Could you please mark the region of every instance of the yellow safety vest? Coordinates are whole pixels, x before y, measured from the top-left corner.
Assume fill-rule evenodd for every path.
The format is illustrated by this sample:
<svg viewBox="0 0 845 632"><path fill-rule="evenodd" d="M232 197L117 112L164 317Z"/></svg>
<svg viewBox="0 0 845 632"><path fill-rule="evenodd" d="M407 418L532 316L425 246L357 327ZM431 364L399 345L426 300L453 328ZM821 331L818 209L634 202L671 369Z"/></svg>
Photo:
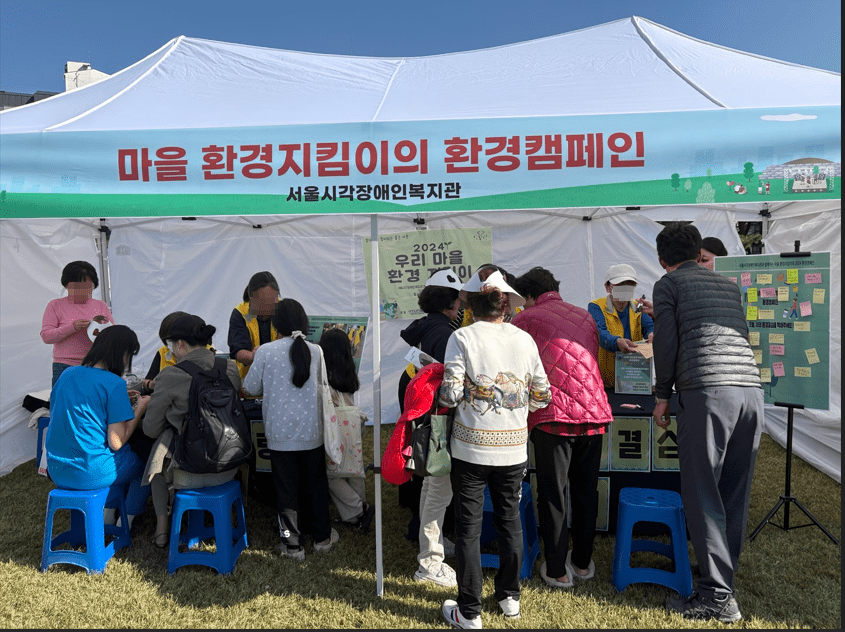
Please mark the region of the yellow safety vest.
<svg viewBox="0 0 845 632"><path fill-rule="evenodd" d="M175 365L177 361L175 357L169 350L167 346L163 346L158 350L160 357L160 362L159 371L163 370L166 367Z"/></svg>
<svg viewBox="0 0 845 632"><path fill-rule="evenodd" d="M607 329L610 334L624 338L624 327L612 302L609 295L590 302L600 307L604 315ZM615 354L599 346L599 360L600 370L605 386L609 388L615 388ZM629 303L629 321L631 332L631 340L635 342L643 340L641 320L641 314L634 311L633 304Z"/></svg>
<svg viewBox="0 0 845 632"><path fill-rule="evenodd" d="M249 302L243 302L236 306L237 311L243 315L247 328L249 332L253 349L260 344L260 335L257 317L249 317ZM238 368L240 376L242 380L246 377L249 367L236 360L236 364ZM277 340L280 336L271 322L270 328L271 332L271 341Z"/></svg>

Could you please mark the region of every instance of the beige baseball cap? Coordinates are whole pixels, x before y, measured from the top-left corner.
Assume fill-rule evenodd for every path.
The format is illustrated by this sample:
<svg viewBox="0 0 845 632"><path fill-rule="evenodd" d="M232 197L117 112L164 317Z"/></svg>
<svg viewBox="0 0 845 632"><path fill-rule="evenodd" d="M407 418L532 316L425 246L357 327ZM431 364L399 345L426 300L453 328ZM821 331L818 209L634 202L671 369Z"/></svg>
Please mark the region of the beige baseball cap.
<svg viewBox="0 0 845 632"><path fill-rule="evenodd" d="M627 264L614 264L608 269L605 278L605 283L610 283L615 285L627 281L632 281L637 284L637 278L635 269L631 266Z"/></svg>

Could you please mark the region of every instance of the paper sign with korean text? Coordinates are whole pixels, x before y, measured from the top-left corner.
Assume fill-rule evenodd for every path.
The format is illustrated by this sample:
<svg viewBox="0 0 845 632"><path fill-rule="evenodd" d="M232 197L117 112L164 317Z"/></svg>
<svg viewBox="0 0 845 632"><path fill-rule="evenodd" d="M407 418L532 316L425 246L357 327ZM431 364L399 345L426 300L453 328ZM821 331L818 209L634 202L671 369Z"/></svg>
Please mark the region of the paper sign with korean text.
<svg viewBox="0 0 845 632"><path fill-rule="evenodd" d="M612 435L610 439L610 471L630 471L647 472L650 468L651 432L653 421L651 417L615 417L610 425L609 431Z"/></svg>
<svg viewBox="0 0 845 632"><path fill-rule="evenodd" d="M665 430L655 425L653 428L653 434L651 455L652 461L651 465L652 471L679 471L679 467L677 443L677 420L673 415L670 419L669 426Z"/></svg>

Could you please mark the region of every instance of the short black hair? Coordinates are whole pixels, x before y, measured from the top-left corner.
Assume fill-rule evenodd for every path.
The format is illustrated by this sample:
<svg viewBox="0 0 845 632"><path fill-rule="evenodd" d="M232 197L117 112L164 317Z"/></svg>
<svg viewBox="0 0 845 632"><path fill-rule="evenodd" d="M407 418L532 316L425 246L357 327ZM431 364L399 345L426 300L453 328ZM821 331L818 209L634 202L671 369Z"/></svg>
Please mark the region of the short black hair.
<svg viewBox="0 0 845 632"><path fill-rule="evenodd" d="M260 289L268 286L275 290L278 294L280 291L279 286L273 274L268 271L263 271L254 274L250 279L247 286L244 291L243 298L243 302L249 302L251 294Z"/></svg>
<svg viewBox="0 0 845 632"><path fill-rule="evenodd" d="M418 304L421 310L426 314L439 313L452 307L460 292L453 288L438 286L425 286L418 296Z"/></svg>
<svg viewBox="0 0 845 632"><path fill-rule="evenodd" d="M319 344L323 351L329 385L337 391L344 393L355 393L360 386L352 354L352 347L347 333L337 328L332 328L322 333Z"/></svg>
<svg viewBox="0 0 845 632"><path fill-rule="evenodd" d="M668 266L673 266L689 260L696 261L699 256L702 245L702 240L699 230L692 224L684 224L680 222L671 222L663 228L656 238L656 245L659 258Z"/></svg>
<svg viewBox="0 0 845 632"><path fill-rule="evenodd" d="M187 312L180 311L176 311L169 314L162 320L159 331L159 337L164 345L167 345L168 336L173 323L181 317L189 315Z"/></svg>
<svg viewBox="0 0 845 632"><path fill-rule="evenodd" d="M307 334L309 327L308 318L301 304L294 299L286 298L277 303L272 317L272 324L281 336L290 336L295 330ZM301 388L310 378L311 352L303 338L295 338L291 346L289 356L293 369L292 382L297 388Z"/></svg>
<svg viewBox="0 0 845 632"><path fill-rule="evenodd" d="M103 364L108 371L122 377L125 372L131 372L131 358L139 353L140 347L137 336L133 330L124 325L113 325L101 330L99 334L95 337L94 342L82 361L82 365L92 367L99 363ZM128 367L125 363L125 357L128 353Z"/></svg>
<svg viewBox="0 0 845 632"><path fill-rule="evenodd" d="M63 287L67 288L68 284L72 282L84 282L86 278L91 280L94 284L94 288L97 288L99 283L97 273L93 265L86 261L74 261L66 265L63 269L61 279L61 283Z"/></svg>
<svg viewBox="0 0 845 632"><path fill-rule="evenodd" d="M702 248L712 253L717 256L727 256L728 254L727 250L722 241L716 237L706 237L702 239Z"/></svg>
<svg viewBox="0 0 845 632"><path fill-rule="evenodd" d="M535 299L547 292L558 292L560 283L551 272L540 266L536 266L514 280L512 287L520 294L524 297L530 297Z"/></svg>

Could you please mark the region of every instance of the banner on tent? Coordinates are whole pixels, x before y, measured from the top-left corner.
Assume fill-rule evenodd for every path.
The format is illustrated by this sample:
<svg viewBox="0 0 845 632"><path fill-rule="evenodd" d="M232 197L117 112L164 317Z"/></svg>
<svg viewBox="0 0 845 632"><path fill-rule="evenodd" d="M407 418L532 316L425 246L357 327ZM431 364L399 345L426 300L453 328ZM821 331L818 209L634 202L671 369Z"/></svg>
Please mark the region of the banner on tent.
<svg viewBox="0 0 845 632"><path fill-rule="evenodd" d="M4 217L283 214L466 210L720 203L806 199L839 199L841 192L841 107L829 106L606 115L363 123L201 129L4 134L0 182L0 215Z"/></svg>
<svg viewBox="0 0 845 632"><path fill-rule="evenodd" d="M830 252L818 252L806 257L782 257L778 255L756 255L737 257L716 257L714 270L738 283L741 291L749 329L749 339L759 368L766 403L782 402L802 405L806 408L829 410L830 360Z"/></svg>
<svg viewBox="0 0 845 632"><path fill-rule="evenodd" d="M490 227L479 228L426 230L379 235L379 274L380 312L381 320L424 317L418 303L418 296L433 271L448 267L456 273L462 282L466 282L481 265L492 262L492 231ZM372 297L371 238L364 237L363 250L368 289Z"/></svg>

